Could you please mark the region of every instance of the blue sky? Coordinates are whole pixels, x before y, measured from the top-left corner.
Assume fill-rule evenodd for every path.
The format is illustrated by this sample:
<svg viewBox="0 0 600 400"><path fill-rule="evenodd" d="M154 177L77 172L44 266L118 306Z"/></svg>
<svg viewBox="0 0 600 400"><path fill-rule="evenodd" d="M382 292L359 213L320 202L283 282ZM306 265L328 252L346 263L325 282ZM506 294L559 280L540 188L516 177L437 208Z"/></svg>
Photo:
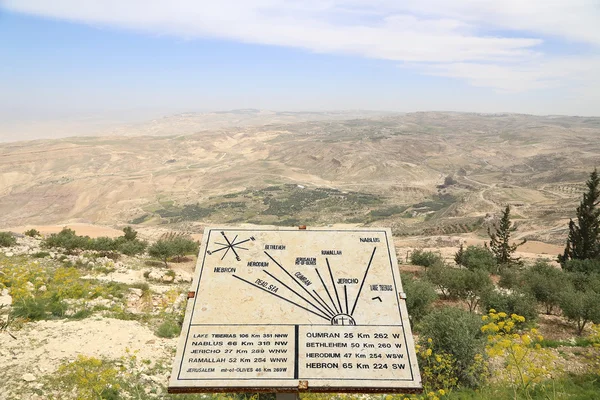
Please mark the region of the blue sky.
<svg viewBox="0 0 600 400"><path fill-rule="evenodd" d="M0 115L4 118L40 118L90 113L101 115L146 110L161 114L184 111L256 108L279 110L325 110L358 109L399 111L440 110L549 114L600 115L600 3L596 0L508 0L503 2L478 0L303 0L223 0L216 2L184 0L161 1L155 0L0 0Z"/></svg>

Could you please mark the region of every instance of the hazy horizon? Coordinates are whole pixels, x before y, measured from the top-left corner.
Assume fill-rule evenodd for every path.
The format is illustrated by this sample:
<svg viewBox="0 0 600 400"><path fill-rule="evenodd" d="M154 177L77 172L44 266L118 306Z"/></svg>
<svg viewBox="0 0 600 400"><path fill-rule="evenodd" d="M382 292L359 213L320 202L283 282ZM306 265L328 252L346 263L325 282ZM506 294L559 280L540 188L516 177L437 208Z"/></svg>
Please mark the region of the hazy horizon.
<svg viewBox="0 0 600 400"><path fill-rule="evenodd" d="M588 115L541 114L507 112L502 111L494 112L459 111L451 110L425 110L401 111L356 109L352 110L335 109L327 110L281 110L249 108L225 110L174 110L170 112L163 112L159 110L123 110L105 114L89 112L70 115L66 114L37 116L39 118L27 117L21 118L0 118L0 143L48 139L60 139L79 136L84 137L123 135L130 129L150 124L158 120L178 117L184 115L196 115L200 117L204 115L225 115L243 111L247 116L253 111L257 111L266 118L271 114L289 114L308 115L313 114L342 115L347 114L347 119L360 118L382 115L397 115L415 113L456 113L460 114L497 115L508 114L547 117L600 118L600 116ZM226 122L232 118L224 118L220 125L235 127L251 125L264 125L260 122L234 121ZM216 129L213 125L202 126L198 123L197 131ZM189 129L179 134L193 134ZM267 119L264 124L273 123ZM307 122L315 118L306 118Z"/></svg>

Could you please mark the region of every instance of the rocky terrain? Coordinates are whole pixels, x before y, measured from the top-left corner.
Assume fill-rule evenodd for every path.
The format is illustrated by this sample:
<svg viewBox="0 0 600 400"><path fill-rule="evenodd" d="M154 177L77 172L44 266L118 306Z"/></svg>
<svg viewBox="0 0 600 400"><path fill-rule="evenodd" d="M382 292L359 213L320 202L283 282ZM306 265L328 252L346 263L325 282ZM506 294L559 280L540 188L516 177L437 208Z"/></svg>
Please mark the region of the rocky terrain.
<svg viewBox="0 0 600 400"><path fill-rule="evenodd" d="M43 248L41 239L18 235L17 245L0 249L0 282L10 282L10 286L0 286L0 322L9 321L0 331L0 379L3 389L0 393L0 399L32 399L71 398L74 393L65 392L65 385L73 384L64 376L71 376L68 366L80 366L102 383L102 374L115 370L113 379L128 382L126 393L135 398L165 398L167 382L176 348L179 329L177 324L182 316L196 260L189 258L180 263L170 262L168 268L145 255L133 257L121 255L117 261L88 250L72 255L60 249ZM540 329L546 338L564 342L573 341L573 345L551 350L563 372L586 373L591 366L586 360L593 355L588 347L577 347L575 330L561 318L554 316L542 316L539 322ZM12 307L17 307L10 294L22 289L38 299L51 292L55 294L64 289L65 293L61 294L66 308L58 314L48 312L39 317L9 319L8 312ZM433 249L451 260L457 244L465 241L464 237L448 237L427 240L397 239L396 244L402 273L423 275L423 267L406 264L403 255L417 248ZM535 252L541 250L556 251L553 247L545 248L539 244L534 244L518 254L531 261L541 258L548 258L548 254ZM91 360L101 360L105 369L98 372L85 363ZM81 232L90 233L92 227L83 225ZM473 239L467 239L468 244L479 244ZM80 387L86 387L87 383L79 383Z"/></svg>
<svg viewBox="0 0 600 400"><path fill-rule="evenodd" d="M16 285L15 274L36 274L36 278L23 281L23 288L35 296L60 289L52 286L58 270L64 278L59 285L80 287L84 292L64 296L65 309L60 316L46 315L36 318L17 318L0 330L0 380L2 384L0 399L47 398L63 398L60 385L55 382L60 365L76 361L78 356L92 357L102 360L110 360L119 365L126 365L128 374L133 374L147 393L153 392L157 396L164 395L179 332L161 333L160 323L170 318L174 320L181 317L195 262L190 258L168 269L147 257L122 257L117 261L89 252L82 254L66 254L59 249L40 249L41 240L21 235L14 247L0 249L0 278L9 279ZM0 320L6 323L13 301L10 292L17 289L0 285ZM48 276L48 271L55 272L53 277Z"/></svg>

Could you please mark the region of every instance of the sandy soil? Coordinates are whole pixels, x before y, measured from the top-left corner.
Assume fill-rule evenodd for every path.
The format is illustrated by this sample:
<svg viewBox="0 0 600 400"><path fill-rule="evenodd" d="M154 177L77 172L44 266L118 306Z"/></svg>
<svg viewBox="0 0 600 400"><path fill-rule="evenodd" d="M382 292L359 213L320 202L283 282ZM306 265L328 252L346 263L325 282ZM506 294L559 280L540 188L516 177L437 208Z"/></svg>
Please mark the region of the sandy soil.
<svg viewBox="0 0 600 400"><path fill-rule="evenodd" d="M0 387L17 388L23 384L25 374L33 374L36 380L25 384L36 387L39 378L55 371L61 362L74 359L80 355L117 359L127 354L127 348L131 352L139 351L138 358L155 361L162 359L170 359L177 340L159 338L150 330L137 322L93 317L80 321L43 321L26 324L22 330L15 332L16 340L5 334L0 334L0 383ZM11 398L10 390L0 390L0 399ZM165 384L168 376L163 376Z"/></svg>

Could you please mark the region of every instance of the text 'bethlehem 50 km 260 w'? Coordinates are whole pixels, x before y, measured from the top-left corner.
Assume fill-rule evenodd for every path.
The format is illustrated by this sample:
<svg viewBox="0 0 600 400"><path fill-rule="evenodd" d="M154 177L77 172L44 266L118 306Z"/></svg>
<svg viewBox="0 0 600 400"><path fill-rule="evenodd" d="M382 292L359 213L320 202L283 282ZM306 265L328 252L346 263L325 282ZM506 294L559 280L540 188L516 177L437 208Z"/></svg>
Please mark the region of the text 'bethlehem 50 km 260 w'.
<svg viewBox="0 0 600 400"><path fill-rule="evenodd" d="M189 300L177 353L169 385L169 392L260 391L333 391L342 392L407 391L421 389L421 382L390 229L368 229L352 230L314 229L308 230L270 229L206 228L192 290L195 295Z"/></svg>

